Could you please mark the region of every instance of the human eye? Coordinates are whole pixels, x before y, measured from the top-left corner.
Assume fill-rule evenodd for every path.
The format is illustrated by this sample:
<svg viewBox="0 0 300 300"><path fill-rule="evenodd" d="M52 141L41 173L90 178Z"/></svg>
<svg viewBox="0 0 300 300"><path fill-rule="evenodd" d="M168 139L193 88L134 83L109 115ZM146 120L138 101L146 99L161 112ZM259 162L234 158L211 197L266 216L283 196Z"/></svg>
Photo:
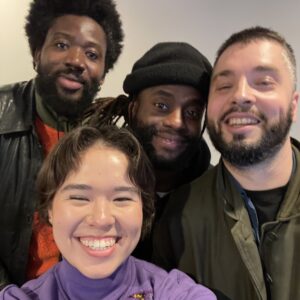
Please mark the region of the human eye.
<svg viewBox="0 0 300 300"><path fill-rule="evenodd" d="M89 201L89 198L86 196L78 194L71 194L67 196L68 200L81 201Z"/></svg>
<svg viewBox="0 0 300 300"><path fill-rule="evenodd" d="M222 76L218 76L212 84L212 89L216 91L221 92L226 91L231 89L233 85L233 81L232 76L226 76L220 75Z"/></svg>
<svg viewBox="0 0 300 300"><path fill-rule="evenodd" d="M202 116L202 113L200 109L194 108L188 108L190 109L186 109L185 114L186 117L192 120L200 120Z"/></svg>
<svg viewBox="0 0 300 300"><path fill-rule="evenodd" d="M118 196L114 198L113 201L115 205L115 206L120 207L128 206L132 204L134 202L134 198L133 198L129 196Z"/></svg>
<svg viewBox="0 0 300 300"><path fill-rule="evenodd" d="M93 61L97 60L99 56L97 52L96 51L92 51L90 50L86 52L86 55L89 59Z"/></svg>
<svg viewBox="0 0 300 300"><path fill-rule="evenodd" d="M57 41L59 42L55 42L55 47L62 50L66 50L68 48L68 44L66 42L62 41Z"/></svg>
<svg viewBox="0 0 300 300"><path fill-rule="evenodd" d="M116 197L112 200L115 202L126 202L133 201L133 198L129 196L120 196Z"/></svg>
<svg viewBox="0 0 300 300"><path fill-rule="evenodd" d="M168 106L168 105L162 102L155 102L154 105L157 109L164 111L167 111L169 107Z"/></svg>
<svg viewBox="0 0 300 300"><path fill-rule="evenodd" d="M275 83L273 79L271 77L267 76L266 77L260 78L257 79L255 83L257 87L263 90L267 90L272 89Z"/></svg>
<svg viewBox="0 0 300 300"><path fill-rule="evenodd" d="M224 91L229 90L232 86L232 84L228 83L223 83L221 84L217 84L216 86L216 90L219 91Z"/></svg>

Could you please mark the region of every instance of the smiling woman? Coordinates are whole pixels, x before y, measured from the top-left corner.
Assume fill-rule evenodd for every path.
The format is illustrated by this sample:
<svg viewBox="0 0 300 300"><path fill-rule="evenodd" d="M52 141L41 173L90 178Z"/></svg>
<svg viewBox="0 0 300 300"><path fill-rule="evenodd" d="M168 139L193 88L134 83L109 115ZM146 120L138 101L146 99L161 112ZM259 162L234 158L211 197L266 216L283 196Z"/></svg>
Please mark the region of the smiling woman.
<svg viewBox="0 0 300 300"><path fill-rule="evenodd" d="M147 234L151 224L154 206L154 176L149 162L137 140L128 130L111 126L96 129L92 127L81 127L65 135L48 156L43 165L39 174L37 184L40 197L40 214L43 220L52 224L54 239L63 257L61 262L37 279L30 281L19 288L15 285L9 285L0 293L0 299L68 299L197 299L211 300L215 299L213 293L204 287L195 283L186 275L175 269L169 273L149 263L130 256L141 236Z"/></svg>

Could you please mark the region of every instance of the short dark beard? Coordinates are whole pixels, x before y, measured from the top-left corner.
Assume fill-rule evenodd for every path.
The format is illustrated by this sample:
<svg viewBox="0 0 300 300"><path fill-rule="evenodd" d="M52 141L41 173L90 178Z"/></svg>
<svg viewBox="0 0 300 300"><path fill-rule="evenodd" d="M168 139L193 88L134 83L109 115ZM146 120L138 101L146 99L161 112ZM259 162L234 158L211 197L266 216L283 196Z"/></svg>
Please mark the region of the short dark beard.
<svg viewBox="0 0 300 300"><path fill-rule="evenodd" d="M281 116L279 122L268 127L265 127L265 131L262 137L256 144L248 145L243 143L244 135L233 135L233 141L229 143L225 142L222 136L222 132L217 131L213 123L208 119L207 126L208 132L211 140L216 149L220 152L222 157L231 164L237 167L246 167L263 162L264 161L273 157L280 149L286 140L292 124L292 108L291 105L286 116Z"/></svg>
<svg viewBox="0 0 300 300"><path fill-rule="evenodd" d="M198 145L199 137L193 137L189 136L184 132L176 132L179 134L185 139L187 146L185 150L174 159L165 159L164 157L158 156L152 143L153 136L157 134L158 130L156 129L154 125L148 126L141 124L137 125L137 121L135 120L131 124L130 128L142 145L152 164L154 169L163 171L180 172L188 167L198 150Z"/></svg>
<svg viewBox="0 0 300 300"><path fill-rule="evenodd" d="M81 99L75 101L67 97L62 97L58 92L56 86L56 80L60 73L56 73L52 75L47 75L43 73L41 69L38 69L38 74L36 78L36 86L38 94L41 96L43 102L47 105L60 116L63 116L69 119L75 119L80 116L83 112L92 102L99 89L99 82L94 78L89 85L86 81L83 85L83 91Z"/></svg>

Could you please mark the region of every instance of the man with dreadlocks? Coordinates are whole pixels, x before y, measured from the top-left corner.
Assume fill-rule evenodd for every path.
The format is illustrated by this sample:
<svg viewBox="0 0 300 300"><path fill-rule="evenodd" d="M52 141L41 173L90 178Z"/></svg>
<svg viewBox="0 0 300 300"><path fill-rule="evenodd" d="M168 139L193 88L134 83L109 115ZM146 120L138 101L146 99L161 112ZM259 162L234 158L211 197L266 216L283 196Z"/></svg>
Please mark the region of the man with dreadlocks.
<svg viewBox="0 0 300 300"><path fill-rule="evenodd" d="M129 127L141 142L153 165L156 177L156 215L151 236L140 243L134 254L142 259L151 260L152 251L156 244L155 235L156 229L159 223L163 218L163 214L172 204L172 198L175 194L178 187L193 180L207 170L210 164L210 152L202 136L204 124L201 131L201 125L207 101L210 77L212 68L208 60L197 50L189 44L180 42L166 42L157 44L148 51L134 64L131 74L127 75L123 86L124 90L129 96L122 95L116 98L99 99L87 113L88 123L97 126L108 124L120 123L120 117L124 118L124 126Z"/></svg>
<svg viewBox="0 0 300 300"><path fill-rule="evenodd" d="M10 283L20 284L44 272L58 261L59 253L53 241L51 227L39 225L39 216L35 212L36 200L34 182L43 159L53 144L57 142L60 136L74 126L82 111L90 105L99 89L107 72L113 67L122 49L123 33L119 16L113 0L32 0L25 28L37 76L32 80L4 86L0 88L0 171L1 175L0 216L0 286L2 287Z"/></svg>

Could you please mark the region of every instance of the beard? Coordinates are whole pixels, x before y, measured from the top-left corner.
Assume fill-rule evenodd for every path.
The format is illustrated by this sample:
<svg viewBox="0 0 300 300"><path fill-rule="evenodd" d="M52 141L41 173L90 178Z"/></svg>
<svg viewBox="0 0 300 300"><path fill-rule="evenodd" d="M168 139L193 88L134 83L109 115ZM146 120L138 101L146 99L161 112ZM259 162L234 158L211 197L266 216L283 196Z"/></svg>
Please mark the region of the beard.
<svg viewBox="0 0 300 300"><path fill-rule="evenodd" d="M69 91L65 90L63 95L58 92L56 85L56 81L60 74L69 74L73 72L76 75L74 71L70 69L57 72L53 74L49 75L45 74L39 67L36 78L36 86L38 94L41 96L43 102L55 112L60 116L63 116L69 119L75 119L81 115L85 109L89 107L93 100L99 90L99 84L98 80L94 79L91 80L91 83L84 81L83 86L81 97L77 99L73 99L74 91Z"/></svg>
<svg viewBox="0 0 300 300"><path fill-rule="evenodd" d="M221 130L216 128L212 122L208 119L207 127L210 138L214 146L221 154L224 159L233 165L239 167L247 167L264 161L273 157L278 152L288 136L292 123L292 107L291 104L286 115L281 114L279 121L270 125L266 124L263 128L263 132L261 138L256 143L248 144L244 142L245 136L242 134L234 134L231 142L227 142L223 139ZM265 121L267 120L265 116L261 114L260 118ZM241 111L236 109L233 111Z"/></svg>
<svg viewBox="0 0 300 300"><path fill-rule="evenodd" d="M130 129L137 138L143 147L144 150L148 156L154 168L158 170L167 171L174 171L178 172L183 170L188 167L191 161L194 157L198 150L198 144L199 138L196 136L191 136L187 134L185 129L176 130L176 134L181 136L184 140L185 144L187 145L184 151L180 153L177 157L172 158L168 158L162 155L158 155L152 143L153 137L160 131L153 125L147 125L139 123L135 120L134 119L130 128ZM174 129L167 129L163 130L166 132L175 133Z"/></svg>

